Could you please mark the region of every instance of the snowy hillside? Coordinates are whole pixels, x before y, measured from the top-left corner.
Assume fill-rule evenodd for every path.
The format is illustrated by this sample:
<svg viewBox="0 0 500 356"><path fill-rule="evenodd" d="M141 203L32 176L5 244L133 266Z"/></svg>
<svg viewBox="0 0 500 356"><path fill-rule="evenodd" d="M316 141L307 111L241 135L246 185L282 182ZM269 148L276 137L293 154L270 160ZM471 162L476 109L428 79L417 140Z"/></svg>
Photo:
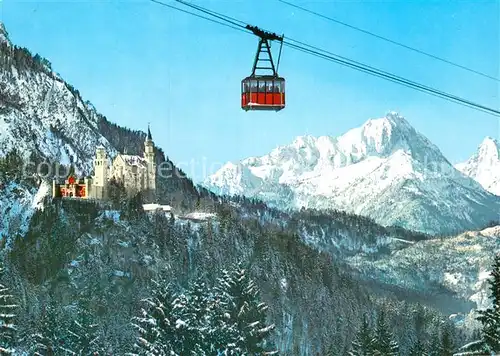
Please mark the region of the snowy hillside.
<svg viewBox="0 0 500 356"><path fill-rule="evenodd" d="M457 164L456 168L468 176L474 179L482 185L485 189L494 194L500 196L500 143L496 140L490 137L486 137L480 145L474 155L470 159L465 162Z"/></svg>
<svg viewBox="0 0 500 356"><path fill-rule="evenodd" d="M51 191L51 187L46 183L42 183L38 190L29 188L29 187L11 182L5 186L0 195L0 240L7 236L15 236L15 234L22 234L26 233L31 218L36 209L41 209L43 200Z"/></svg>
<svg viewBox="0 0 500 356"><path fill-rule="evenodd" d="M477 232L467 232L453 238L422 241L413 244L407 248L402 249L375 261L370 261L360 254L349 259L350 265L362 272L365 276L409 289L430 291L436 286L443 286L455 293L459 297L474 303L478 309L487 308L490 303L488 286L487 281L495 253L500 250L500 225Z"/></svg>
<svg viewBox="0 0 500 356"><path fill-rule="evenodd" d="M33 177L23 173L14 181L0 182L0 238L26 232L30 220L36 208L42 208L41 203L44 197L51 194L50 180L54 174L67 175L64 169L59 172L48 169L49 165L37 165L44 161L61 163L66 165L73 164L77 174L90 174L93 167L92 163L97 145L104 145L111 155L117 153L111 144L99 133L97 113L91 105L83 102L78 92L51 70L49 62L37 55L33 56L28 50L17 47L11 43L4 27L0 22L0 160L15 151L21 158L22 165L29 168L25 170L19 167L20 172L42 173L47 174L46 179L30 183L25 180Z"/></svg>
<svg viewBox="0 0 500 356"><path fill-rule="evenodd" d="M495 211L500 210L500 199L487 192L476 182L457 171L434 144L418 132L401 116L396 113L389 113L383 118L368 120L363 126L351 130L337 138L325 136L320 137L304 136L296 138L292 144L276 148L269 155L248 158L238 163L228 163L205 181L205 185L214 192L231 195L235 194L258 198L281 208L299 209L303 206L320 209L331 208L368 216L384 225L399 225L411 229L431 233L446 233L481 228L490 220L496 219Z"/></svg>
<svg viewBox="0 0 500 356"><path fill-rule="evenodd" d="M90 173L96 146L103 145L113 155L114 150L106 139L99 133L97 123L97 114L91 105L83 102L78 92L64 81L50 69L50 62L38 56L33 56L26 50L14 46L9 42L7 33L1 24L0 32L0 157L15 148L26 159L31 155L66 164L74 163L77 173Z"/></svg>

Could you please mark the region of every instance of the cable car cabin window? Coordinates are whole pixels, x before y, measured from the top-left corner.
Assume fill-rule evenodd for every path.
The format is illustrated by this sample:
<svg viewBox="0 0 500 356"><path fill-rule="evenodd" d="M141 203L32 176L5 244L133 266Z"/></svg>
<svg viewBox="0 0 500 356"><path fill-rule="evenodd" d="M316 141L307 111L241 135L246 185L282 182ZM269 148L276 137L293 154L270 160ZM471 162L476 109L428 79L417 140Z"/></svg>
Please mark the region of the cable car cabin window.
<svg viewBox="0 0 500 356"><path fill-rule="evenodd" d="M274 80L268 80L267 79L266 84L265 105L273 105L274 103L274 93L273 95L274 87Z"/></svg>
<svg viewBox="0 0 500 356"><path fill-rule="evenodd" d="M274 84L273 93L280 93L281 91L281 82L279 81L275 81Z"/></svg>
<svg viewBox="0 0 500 356"><path fill-rule="evenodd" d="M258 83L259 87L258 90L257 103L260 105L265 105L266 103L266 84L265 80L259 80Z"/></svg>
<svg viewBox="0 0 500 356"><path fill-rule="evenodd" d="M275 85L274 81L266 81L266 89L267 87L266 92L269 93L273 93L274 91L274 83Z"/></svg>
<svg viewBox="0 0 500 356"><path fill-rule="evenodd" d="M258 87L257 80L251 80L250 83L250 92L255 93L257 92Z"/></svg>
<svg viewBox="0 0 500 356"><path fill-rule="evenodd" d="M266 82L264 81L258 81L258 88L259 88L258 92L261 93L265 93L266 91Z"/></svg>

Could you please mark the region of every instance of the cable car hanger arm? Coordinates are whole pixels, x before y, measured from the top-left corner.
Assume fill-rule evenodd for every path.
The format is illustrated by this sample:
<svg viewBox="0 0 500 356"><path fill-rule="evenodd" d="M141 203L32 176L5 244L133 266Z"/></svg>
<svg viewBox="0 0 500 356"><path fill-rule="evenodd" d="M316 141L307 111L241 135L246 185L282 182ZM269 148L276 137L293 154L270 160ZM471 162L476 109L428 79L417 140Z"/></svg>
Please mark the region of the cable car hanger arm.
<svg viewBox="0 0 500 356"><path fill-rule="evenodd" d="M274 33L269 32L261 29L255 26L250 25L246 25L245 28L253 32L254 34L262 39L267 40L274 40L282 42L284 36L280 36Z"/></svg>
<svg viewBox="0 0 500 356"><path fill-rule="evenodd" d="M249 25L247 24L245 28L251 31L252 33L260 38L257 50L255 57L251 76L255 76L258 69L263 70L268 70L272 71L274 77L278 76L277 72L279 65L283 43L284 35L280 36L275 33L272 33L261 29L255 26ZM279 54L278 59L278 65L275 66L272 55L269 41L274 41L272 40L279 41L281 45ZM270 67L259 67L258 65L259 61L269 62ZM261 58L261 53L266 54L268 58Z"/></svg>

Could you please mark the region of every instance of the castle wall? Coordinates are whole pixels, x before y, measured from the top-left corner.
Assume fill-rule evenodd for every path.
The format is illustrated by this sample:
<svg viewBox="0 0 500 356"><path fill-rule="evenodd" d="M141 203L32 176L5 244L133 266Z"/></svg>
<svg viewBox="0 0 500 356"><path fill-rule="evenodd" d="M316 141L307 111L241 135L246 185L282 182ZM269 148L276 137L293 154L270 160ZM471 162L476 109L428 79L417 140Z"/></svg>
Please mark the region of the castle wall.
<svg viewBox="0 0 500 356"><path fill-rule="evenodd" d="M102 200L108 198L108 183L113 177L118 181L122 182L128 195L132 196L141 191L146 201L154 201L156 193L156 167L154 153L154 147L152 142L150 133L148 128L148 137L145 143L145 149L144 158L133 161L138 157L118 155L109 167L107 155L103 147L98 147L96 151L96 156L94 160L94 176L91 178L86 178L81 187L86 194L81 198L88 198ZM53 197L60 196L62 187L53 182L52 193ZM126 164L134 161L134 165Z"/></svg>

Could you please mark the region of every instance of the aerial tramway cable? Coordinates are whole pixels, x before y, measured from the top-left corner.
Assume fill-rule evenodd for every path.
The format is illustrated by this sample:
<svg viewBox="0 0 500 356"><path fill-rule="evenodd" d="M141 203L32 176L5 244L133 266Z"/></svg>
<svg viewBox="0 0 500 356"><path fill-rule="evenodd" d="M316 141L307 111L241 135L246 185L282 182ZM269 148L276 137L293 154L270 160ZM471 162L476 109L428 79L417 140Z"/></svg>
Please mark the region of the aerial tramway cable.
<svg viewBox="0 0 500 356"><path fill-rule="evenodd" d="M282 43L290 48L333 62L404 86L468 107L495 116L500 116L500 111L468 100L454 95L404 78L375 68L335 54L326 50L308 44L303 42L288 38L287 40L283 39ZM250 31L243 21L219 13L188 2L183 0L173 0L179 3L221 20L220 21L185 10L165 3L157 0L149 0L155 3L217 23L233 29L254 35L254 32Z"/></svg>
<svg viewBox="0 0 500 356"><path fill-rule="evenodd" d="M396 41L388 38L352 25L347 23L328 16L324 15L320 13L298 5L284 0L276 0L282 3L327 20L344 26L355 30L379 39L420 54L439 61L484 77L490 79L497 81L500 81L500 79L463 65L448 60L424 51Z"/></svg>

